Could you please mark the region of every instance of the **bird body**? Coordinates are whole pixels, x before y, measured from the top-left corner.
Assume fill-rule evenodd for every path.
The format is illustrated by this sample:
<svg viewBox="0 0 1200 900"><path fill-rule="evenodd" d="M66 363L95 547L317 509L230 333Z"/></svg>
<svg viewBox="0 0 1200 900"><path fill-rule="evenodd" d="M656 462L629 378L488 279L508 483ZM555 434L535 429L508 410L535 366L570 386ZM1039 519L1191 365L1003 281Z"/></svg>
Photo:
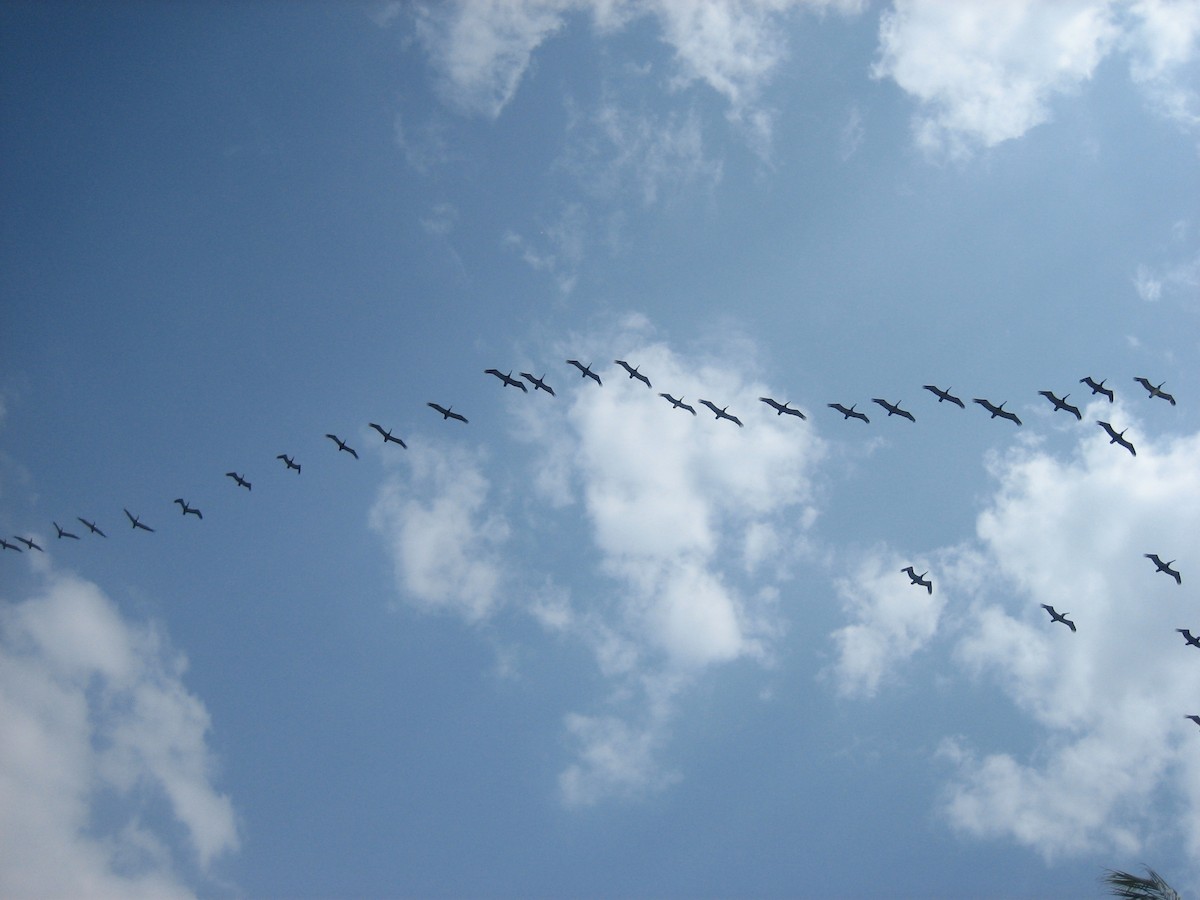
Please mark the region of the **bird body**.
<svg viewBox="0 0 1200 900"><path fill-rule="evenodd" d="M389 442L398 444L403 448L407 449L405 442L399 438L392 435L391 430L385 430L379 425L373 422L368 425L381 435L385 443Z"/></svg>
<svg viewBox="0 0 1200 900"><path fill-rule="evenodd" d="M575 367L581 372L581 377L590 377L599 385L603 385L599 376L591 370L590 366L586 366L577 360L573 359L569 359L565 362Z"/></svg>
<svg viewBox="0 0 1200 900"><path fill-rule="evenodd" d="M196 508L189 505L186 501L181 498L176 498L173 502L179 505L181 508L183 515L194 515L198 518L202 519L203 517L201 512Z"/></svg>
<svg viewBox="0 0 1200 900"><path fill-rule="evenodd" d="M928 571L920 575L916 575L914 567L910 565L900 571L907 573L912 584L925 587L930 595L932 594L932 582L924 578L928 573Z"/></svg>
<svg viewBox="0 0 1200 900"><path fill-rule="evenodd" d="M677 399L668 393L660 393L659 395L669 401L675 409L682 409L688 411L694 416L697 414L695 409L690 405L683 402L682 398Z"/></svg>
<svg viewBox="0 0 1200 900"><path fill-rule="evenodd" d="M772 398L766 397L760 397L759 399L776 410L777 415L787 414L803 419L807 418L801 411L790 406L790 401L782 403L782 404Z"/></svg>
<svg viewBox="0 0 1200 900"><path fill-rule="evenodd" d="M337 444L339 452L344 451L350 453L355 459L359 458L355 450L349 446L337 436L333 434L327 433L325 436L333 441Z"/></svg>
<svg viewBox="0 0 1200 900"><path fill-rule="evenodd" d="M54 526L56 529L58 539L69 538L79 540L78 535L64 530L57 522L53 522Z"/></svg>
<svg viewBox="0 0 1200 900"><path fill-rule="evenodd" d="M231 471L224 474L228 477L231 477L235 481L237 485L248 490L252 490L252 485L243 476Z"/></svg>
<svg viewBox="0 0 1200 900"><path fill-rule="evenodd" d="M545 374L540 378L534 377L531 373L521 372L520 375L534 385L535 390L541 390L547 392L552 396L556 396L554 390L544 382Z"/></svg>
<svg viewBox="0 0 1200 900"><path fill-rule="evenodd" d="M1098 421L1098 425L1102 427L1110 437L1110 444L1117 443L1126 448L1132 455L1136 456L1136 451L1132 443L1123 437L1127 428L1118 434L1110 423L1103 421Z"/></svg>
<svg viewBox="0 0 1200 900"><path fill-rule="evenodd" d="M943 390L933 385L923 385L923 388L935 394L938 398L938 402L948 401L960 407L965 409L965 404L961 399L949 393L949 389Z"/></svg>
<svg viewBox="0 0 1200 900"><path fill-rule="evenodd" d="M1158 397L1167 401L1173 406L1177 405L1174 396L1160 390L1165 382L1156 386L1152 385L1148 378L1142 377L1136 377L1134 380L1142 385L1149 393L1150 398Z"/></svg>
<svg viewBox="0 0 1200 900"><path fill-rule="evenodd" d="M1080 380L1080 383L1086 384L1092 390L1093 394L1101 394L1106 396L1110 403L1114 402L1114 392L1104 386L1105 379L1097 382L1089 376Z"/></svg>
<svg viewBox="0 0 1200 900"><path fill-rule="evenodd" d="M511 377L511 370L507 375L494 368L485 369L485 374L491 374L498 378L503 382L505 386L510 386L518 388L527 393L528 390L525 384L518 380Z"/></svg>
<svg viewBox="0 0 1200 900"><path fill-rule="evenodd" d="M873 401L887 410L888 416L897 415L906 418L915 423L915 417L909 412L900 408L899 403L892 404L885 400L880 398L873 398Z"/></svg>
<svg viewBox="0 0 1200 900"><path fill-rule="evenodd" d="M102 537L106 537L106 535L101 529L97 527L95 523L77 516L77 520L89 528L90 533L94 534L98 534Z"/></svg>
<svg viewBox="0 0 1200 900"><path fill-rule="evenodd" d="M154 529L140 522L140 518L133 515L126 509L124 509L125 514L131 522L131 527L134 529L140 529L153 533Z"/></svg>
<svg viewBox="0 0 1200 900"><path fill-rule="evenodd" d="M1163 562L1157 554L1151 553L1147 553L1143 555L1155 564L1157 571L1161 572L1175 579L1177 583L1181 585L1181 576L1179 572L1171 567L1175 560Z"/></svg>
<svg viewBox="0 0 1200 900"><path fill-rule="evenodd" d="M643 382L648 388L652 388L651 383L647 377L639 372L639 367L633 367L627 362L621 359L617 359L613 362L623 367L628 374L630 379L637 379Z"/></svg>
<svg viewBox="0 0 1200 900"><path fill-rule="evenodd" d="M31 539L19 536L14 536L16 540L20 541L23 544L30 550L37 550L41 552L44 552L43 548L39 546L36 542Z"/></svg>
<svg viewBox="0 0 1200 900"><path fill-rule="evenodd" d="M1196 715L1188 715L1184 717L1194 722L1200 727L1200 716Z"/></svg>
<svg viewBox="0 0 1200 900"><path fill-rule="evenodd" d="M444 407L435 403L429 402L427 405L442 414L444 420L451 418L458 420L464 423L469 422L466 418L460 414L452 411L452 407Z"/></svg>
<svg viewBox="0 0 1200 900"><path fill-rule="evenodd" d="M1189 629L1176 629L1184 638L1188 645L1195 647L1200 649L1200 637L1194 636Z"/></svg>
<svg viewBox="0 0 1200 900"><path fill-rule="evenodd" d="M740 427L743 427L743 423L736 416L727 413L727 406L719 409L710 401L700 398L699 402L715 413L715 419L726 419L733 422Z"/></svg>
<svg viewBox="0 0 1200 900"><path fill-rule="evenodd" d="M839 403L829 403L828 406L842 413L845 419L854 418L860 419L868 424L870 419L863 413L855 411L855 404L848 408Z"/></svg>
<svg viewBox="0 0 1200 900"><path fill-rule="evenodd" d="M1013 413L1003 409L1006 402L1002 403L997 406L985 399L975 398L973 402L982 406L991 413L991 419L998 416L1012 421L1019 426L1022 425L1021 420Z"/></svg>
<svg viewBox="0 0 1200 900"><path fill-rule="evenodd" d="M21 548L13 544L8 543L5 539L0 538L0 549L5 550L13 550L19 553L22 552Z"/></svg>
<svg viewBox="0 0 1200 900"><path fill-rule="evenodd" d="M1052 618L1052 622L1057 622L1066 625L1073 633L1076 632L1076 625L1065 617L1070 613L1059 613L1051 606L1047 604L1041 604L1042 608L1046 610Z"/></svg>
<svg viewBox="0 0 1200 900"><path fill-rule="evenodd" d="M1052 391L1046 390L1041 390L1037 392L1050 401L1054 406L1056 411L1066 411L1075 415L1078 421L1082 419L1080 410L1076 407L1065 402L1070 395L1068 394L1059 399Z"/></svg>
<svg viewBox="0 0 1200 900"><path fill-rule="evenodd" d="M280 454L275 458L283 460L287 469L293 469L299 473L301 472L301 465L294 462L294 459L286 454Z"/></svg>

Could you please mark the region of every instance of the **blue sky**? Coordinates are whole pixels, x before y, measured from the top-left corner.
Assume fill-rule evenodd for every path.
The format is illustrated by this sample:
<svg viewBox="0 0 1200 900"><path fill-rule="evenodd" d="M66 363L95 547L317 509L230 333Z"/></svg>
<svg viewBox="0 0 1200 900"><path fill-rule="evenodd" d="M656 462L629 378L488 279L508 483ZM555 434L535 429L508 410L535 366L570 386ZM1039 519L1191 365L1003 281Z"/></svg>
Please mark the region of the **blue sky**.
<svg viewBox="0 0 1200 900"><path fill-rule="evenodd" d="M1200 655L1174 629L1200 630L1194 602L1200 530L1200 95L1200 8L1194 2L662 2L510 2L449 4L6 4L1 8L0 531L17 549L0 551L0 886L5 896L1096 896L1101 870L1151 865L1185 891L1200 885L1200 732ZM490 369L543 376L556 395L504 387ZM1005 402L1024 424L990 418L972 399ZM1069 394L1083 419L1053 410L1037 391ZM1178 561L1182 584L1156 572L1147 552ZM1137 456L1109 442L1098 421L1126 430ZM1134 377L1163 382L1178 404L1149 397ZM807 419L775 415L761 397L790 401ZM968 408L938 402L922 385L950 387ZM1082 377L1106 378L1116 401L1092 396ZM900 573L910 563L934 581L930 595ZM857 404L871 422L844 421L831 403ZM713 419L701 398L738 415L745 427ZM469 422L444 421L426 403L452 404ZM890 417L872 398L899 402L917 421ZM1051 622L1040 604L1071 614L1077 633ZM628 378L613 360L639 365L653 388ZM592 364L603 385L582 378L566 359ZM385 446L371 421L405 439Z"/></svg>

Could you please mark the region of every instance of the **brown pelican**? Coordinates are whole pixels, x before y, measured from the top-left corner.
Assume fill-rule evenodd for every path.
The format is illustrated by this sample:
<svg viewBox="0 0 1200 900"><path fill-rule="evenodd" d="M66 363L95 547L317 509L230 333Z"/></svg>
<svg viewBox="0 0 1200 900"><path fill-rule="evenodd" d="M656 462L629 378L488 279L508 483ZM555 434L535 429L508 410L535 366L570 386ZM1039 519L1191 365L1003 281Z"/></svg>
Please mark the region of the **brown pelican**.
<svg viewBox="0 0 1200 900"><path fill-rule="evenodd" d="M1114 401L1114 392L1104 386L1104 380L1097 383L1092 377L1088 376L1080 380L1080 383L1083 383L1092 389L1093 394L1103 394L1109 399L1110 403Z"/></svg>
<svg viewBox="0 0 1200 900"><path fill-rule="evenodd" d="M510 386L518 388L527 393L528 390L524 383L511 377L511 371L506 375L493 367L485 370L485 374L491 374L498 378L503 382L505 386Z"/></svg>
<svg viewBox="0 0 1200 900"><path fill-rule="evenodd" d="M19 536L14 536L16 540L20 541L21 543L25 545L27 549L31 550L35 549L44 553L44 550L36 542L31 539Z"/></svg>
<svg viewBox="0 0 1200 900"><path fill-rule="evenodd" d="M933 385L923 385L923 388L935 394L938 398L939 404L944 401L948 401L965 409L965 405L961 399L949 393L949 389L943 390Z"/></svg>
<svg viewBox="0 0 1200 900"><path fill-rule="evenodd" d="M126 509L124 511L131 523L132 529L138 529L145 530L153 533L154 529L141 523L139 517L136 517Z"/></svg>
<svg viewBox="0 0 1200 900"><path fill-rule="evenodd" d="M1021 420L1014 414L1003 409L1005 402L997 406L985 399L975 398L973 402L982 406L991 413L991 419L999 416L1010 420L1019 426L1022 424Z"/></svg>
<svg viewBox="0 0 1200 900"><path fill-rule="evenodd" d="M1045 604L1041 604L1042 608L1048 612L1052 618L1052 622L1059 622L1069 627L1072 632L1076 632L1076 625L1065 617L1070 613L1058 613L1052 606Z"/></svg>
<svg viewBox="0 0 1200 900"><path fill-rule="evenodd" d="M1123 437L1126 429L1119 433L1117 433L1110 423L1103 421L1098 421L1098 425L1102 427L1107 432L1110 437L1110 444L1117 443L1126 448L1132 455L1136 456L1136 451L1134 447L1128 440Z"/></svg>
<svg viewBox="0 0 1200 900"><path fill-rule="evenodd" d="M884 408L888 411L888 416L897 415L906 418L915 423L915 418L911 413L900 408L899 403L892 404L885 400L878 398L873 398L873 401Z"/></svg>
<svg viewBox="0 0 1200 900"><path fill-rule="evenodd" d="M354 449L350 447L336 435L327 433L325 436L333 441L337 444L339 452L344 451L349 453L356 459L360 458Z"/></svg>
<svg viewBox="0 0 1200 900"><path fill-rule="evenodd" d="M196 508L189 505L186 501L181 498L176 498L173 502L180 505L183 515L193 514L199 519L203 518L202 513Z"/></svg>
<svg viewBox="0 0 1200 900"><path fill-rule="evenodd" d="M552 396L556 396L554 390L544 382L545 373L541 378L534 377L531 373L521 372L520 375L534 385L535 390L541 390L547 392Z"/></svg>
<svg viewBox="0 0 1200 900"><path fill-rule="evenodd" d="M252 485L243 476L231 471L226 473L226 476L234 479L238 486L242 487L248 490L252 490Z"/></svg>
<svg viewBox="0 0 1200 900"><path fill-rule="evenodd" d="M635 378L641 381L649 388L651 388L651 383L647 377L638 371L640 367L632 367L625 361L617 358L614 363L620 365L628 373L630 380Z"/></svg>
<svg viewBox="0 0 1200 900"><path fill-rule="evenodd" d="M696 415L695 409L691 406L685 403L683 403L682 398L677 399L668 393L660 393L659 395L669 401L675 409L683 409L689 412L694 416Z"/></svg>
<svg viewBox="0 0 1200 900"><path fill-rule="evenodd" d="M1157 397L1168 401L1173 406L1177 404L1173 396L1161 390L1164 382L1156 386L1152 385L1148 378L1142 377L1136 377L1134 380L1142 385L1149 393L1149 397L1153 398Z"/></svg>
<svg viewBox="0 0 1200 900"><path fill-rule="evenodd" d="M299 473L301 472L301 465L294 462L294 459L286 454L279 454L276 458L284 461L287 469L293 469Z"/></svg>
<svg viewBox="0 0 1200 900"><path fill-rule="evenodd" d="M907 573L912 584L925 587L930 595L932 594L932 582L926 579L927 572L917 575L913 566L909 565L900 571Z"/></svg>
<svg viewBox="0 0 1200 900"><path fill-rule="evenodd" d="M581 372L581 377L590 377L599 385L603 385L600 377L591 370L590 366L586 366L577 360L573 359L569 359L565 362L575 367Z"/></svg>
<svg viewBox="0 0 1200 900"><path fill-rule="evenodd" d="M777 401L768 397L760 397L759 399L776 410L777 415L786 414L795 416L801 419L806 419L805 415L797 409L790 407L790 401L781 404Z"/></svg>
<svg viewBox="0 0 1200 900"><path fill-rule="evenodd" d="M95 523L77 516L78 521L87 526L92 534L98 534L102 537L106 537L106 535L101 529L97 527Z"/></svg>
<svg viewBox="0 0 1200 900"><path fill-rule="evenodd" d="M1184 638L1188 645L1198 648L1200 648L1200 639L1192 634L1189 629L1184 629L1176 629Z"/></svg>
<svg viewBox="0 0 1200 900"><path fill-rule="evenodd" d="M407 449L406 443L399 438L392 435L390 430L385 430L379 425L373 422L368 425L381 435L385 443L391 442L399 444L403 448Z"/></svg>
<svg viewBox="0 0 1200 900"><path fill-rule="evenodd" d="M444 420L451 418L458 420L464 423L469 422L466 418L460 414L452 411L452 407L443 407L435 403L429 402L427 405L443 415Z"/></svg>
<svg viewBox="0 0 1200 900"><path fill-rule="evenodd" d="M848 408L839 403L829 403L828 406L842 413L845 419L854 418L858 418L865 422L869 423L869 419L865 414L855 411L855 404Z"/></svg>
<svg viewBox="0 0 1200 900"><path fill-rule="evenodd" d="M56 529L58 539L69 538L79 540L78 535L64 530L57 522L53 522L54 526Z"/></svg>
<svg viewBox="0 0 1200 900"><path fill-rule="evenodd" d="M1147 553L1143 555L1152 561L1156 565L1156 570L1172 577L1181 585L1181 574L1170 566L1176 561L1174 560L1163 562L1157 554L1151 553Z"/></svg>
<svg viewBox="0 0 1200 900"><path fill-rule="evenodd" d="M0 538L0 549L5 550L13 550L19 553L22 552L21 548L15 545L8 543L5 539Z"/></svg>
<svg viewBox="0 0 1200 900"><path fill-rule="evenodd" d="M726 412L727 406L723 408L719 409L710 401L703 399L699 399L700 403L708 408L715 413L715 419L726 419L733 422L741 428L744 424L735 416Z"/></svg>
<svg viewBox="0 0 1200 900"><path fill-rule="evenodd" d="M1046 390L1041 390L1037 392L1050 401L1054 406L1056 411L1062 410L1074 414L1078 421L1082 419L1080 410L1076 407L1065 402L1070 395L1066 394L1063 398L1058 398L1052 391Z"/></svg>

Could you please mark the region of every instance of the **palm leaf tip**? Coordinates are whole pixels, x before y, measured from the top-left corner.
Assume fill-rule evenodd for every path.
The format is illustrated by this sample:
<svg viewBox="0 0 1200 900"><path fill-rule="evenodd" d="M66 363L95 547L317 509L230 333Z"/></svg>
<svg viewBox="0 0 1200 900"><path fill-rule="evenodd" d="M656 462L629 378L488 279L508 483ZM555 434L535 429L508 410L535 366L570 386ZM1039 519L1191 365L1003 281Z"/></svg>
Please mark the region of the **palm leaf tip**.
<svg viewBox="0 0 1200 900"><path fill-rule="evenodd" d="M1150 867L1145 866L1145 877L1118 870L1107 870L1101 878L1113 896L1127 900L1182 900L1181 895L1166 883L1164 879Z"/></svg>

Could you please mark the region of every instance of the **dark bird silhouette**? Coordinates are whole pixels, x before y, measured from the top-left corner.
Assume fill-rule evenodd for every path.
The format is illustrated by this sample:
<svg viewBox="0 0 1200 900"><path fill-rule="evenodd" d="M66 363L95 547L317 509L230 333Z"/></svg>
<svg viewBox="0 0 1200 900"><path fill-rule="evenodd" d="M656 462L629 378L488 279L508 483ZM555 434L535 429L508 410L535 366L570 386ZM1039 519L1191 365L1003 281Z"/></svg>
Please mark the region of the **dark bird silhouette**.
<svg viewBox="0 0 1200 900"><path fill-rule="evenodd" d="M1188 645L1195 647L1200 649L1200 637L1197 637L1192 634L1189 629L1181 629L1176 629L1184 638Z"/></svg>
<svg viewBox="0 0 1200 900"><path fill-rule="evenodd" d="M1076 632L1076 625L1065 617L1070 613L1058 613L1052 606L1045 604L1041 604L1042 608L1046 610L1050 615L1053 622L1059 622L1069 627L1072 632Z"/></svg>
<svg viewBox="0 0 1200 900"><path fill-rule="evenodd" d="M1110 437L1110 444L1117 443L1126 448L1132 455L1136 456L1136 451L1133 445L1127 440L1123 436L1127 428L1118 434L1110 423L1103 421L1098 421L1098 425L1102 427Z"/></svg>
<svg viewBox="0 0 1200 900"><path fill-rule="evenodd" d="M373 423L369 423L369 427L377 431L382 437L385 443L389 442L398 444L403 448L407 449L406 443L398 437L394 437L389 429L385 431L380 425Z"/></svg>
<svg viewBox="0 0 1200 900"><path fill-rule="evenodd" d="M1068 394L1061 398L1059 398L1052 392L1048 390L1041 390L1037 392L1050 401L1055 406L1055 411L1065 411L1074 414L1078 421L1082 419L1080 410L1076 407L1065 402L1070 395Z"/></svg>
<svg viewBox="0 0 1200 900"><path fill-rule="evenodd" d="M1200 716L1196 715L1188 715L1184 717L1194 722L1200 727Z"/></svg>
<svg viewBox="0 0 1200 900"><path fill-rule="evenodd" d="M541 378L534 377L531 373L521 372L520 375L534 385L535 390L541 390L547 392L552 396L556 396L554 390L544 382L545 373Z"/></svg>
<svg viewBox="0 0 1200 900"><path fill-rule="evenodd" d="M1150 381L1144 377L1136 377L1134 380L1142 385L1149 393L1149 397L1153 398L1157 397L1168 401L1172 406L1176 405L1175 397L1161 390L1164 382L1156 386L1152 385Z"/></svg>
<svg viewBox="0 0 1200 900"><path fill-rule="evenodd" d="M802 412L797 409L790 407L790 401L781 404L777 401L768 397L760 397L759 399L776 410L777 415L787 414L798 417L803 420L807 418Z"/></svg>
<svg viewBox="0 0 1200 900"><path fill-rule="evenodd" d="M237 485L248 490L252 490L252 485L243 476L231 471L226 473L226 476L233 478Z"/></svg>
<svg viewBox="0 0 1200 900"><path fill-rule="evenodd" d="M57 522L53 522L54 526L56 529L58 539L69 538L79 540L79 536L73 533L64 530Z"/></svg>
<svg viewBox="0 0 1200 900"><path fill-rule="evenodd" d="M201 511L194 507L191 507L186 501L181 498L176 498L173 502L179 505L181 508L183 515L195 515L199 520L203 518Z"/></svg>
<svg viewBox="0 0 1200 900"><path fill-rule="evenodd" d="M37 550L41 552L44 552L43 548L38 545L37 543L30 539L19 536L14 536L16 539L25 545L28 550Z"/></svg>
<svg viewBox="0 0 1200 900"><path fill-rule="evenodd" d="M669 401L675 409L683 409L689 412L694 416L696 415L696 410L690 405L683 403L682 398L677 399L668 393L660 393L659 395Z"/></svg>
<svg viewBox="0 0 1200 900"><path fill-rule="evenodd" d="M900 571L907 573L912 584L925 587L930 595L932 594L932 582L926 579L927 572L917 575L914 568L910 565Z"/></svg>
<svg viewBox="0 0 1200 900"><path fill-rule="evenodd" d="M647 377L639 372L640 367L631 367L625 360L615 359L614 363L620 365L628 373L630 380L635 378L641 381L649 388L652 388L651 383Z"/></svg>
<svg viewBox="0 0 1200 900"><path fill-rule="evenodd" d="M897 415L906 418L915 423L915 417L909 412L900 408L899 403L892 404L885 400L878 398L873 398L873 401L887 410L888 416Z"/></svg>
<svg viewBox="0 0 1200 900"><path fill-rule="evenodd" d="M102 537L106 537L106 535L95 523L77 516L77 520L89 528L90 533L94 534L98 534Z"/></svg>
<svg viewBox="0 0 1200 900"><path fill-rule="evenodd" d="M1175 579L1177 583L1181 585L1181 574L1170 566L1176 561L1173 560L1164 563L1157 554L1151 553L1147 553L1143 555L1155 564L1157 571L1164 573Z"/></svg>
<svg viewBox="0 0 1200 900"><path fill-rule="evenodd" d="M575 367L581 372L581 377L590 377L599 385L603 385L600 377L590 369L590 366L586 366L574 359L569 359L565 362Z"/></svg>
<svg viewBox="0 0 1200 900"><path fill-rule="evenodd" d="M327 433L325 436L333 441L337 444L339 452L344 451L349 453L356 459L360 458L354 449L350 447L336 435Z"/></svg>
<svg viewBox="0 0 1200 900"><path fill-rule="evenodd" d="M715 419L726 419L734 423L739 427L743 427L743 423L735 416L726 412L728 406L719 409L710 401L703 399L699 399L699 402L715 413Z"/></svg>
<svg viewBox="0 0 1200 900"><path fill-rule="evenodd" d="M126 509L124 511L131 523L132 528L144 530L153 533L154 529L142 523L139 517L136 517Z"/></svg>
<svg viewBox="0 0 1200 900"><path fill-rule="evenodd" d="M1103 380L1098 383L1089 376L1080 380L1081 383L1085 384L1092 389L1093 394L1101 394L1106 396L1110 402L1114 402L1114 392L1104 386L1105 380Z"/></svg>
<svg viewBox="0 0 1200 900"><path fill-rule="evenodd" d="M294 459L286 454L279 454L276 458L284 461L287 469L293 469L299 473L301 472L301 465L294 462Z"/></svg>
<svg viewBox="0 0 1200 900"><path fill-rule="evenodd" d="M961 399L949 393L949 389L943 390L933 385L923 385L923 388L935 394L938 398L938 402L948 401L960 407L965 409L965 404Z"/></svg>
<svg viewBox="0 0 1200 900"><path fill-rule="evenodd" d="M836 410L843 414L844 419L855 418L860 419L865 422L869 423L869 418L863 413L855 411L855 404L848 408L839 403L829 403L827 406Z"/></svg>
<svg viewBox="0 0 1200 900"><path fill-rule="evenodd" d="M13 550L19 553L22 552L21 548L15 545L8 543L5 539L0 538L0 549L7 550Z"/></svg>
<svg viewBox="0 0 1200 900"><path fill-rule="evenodd" d="M452 407L443 407L435 403L429 402L427 405L442 414L444 420L451 418L458 420L464 423L469 422L466 418L460 414L452 411Z"/></svg>
<svg viewBox="0 0 1200 900"><path fill-rule="evenodd" d="M505 386L510 386L518 388L527 393L528 390L525 384L518 380L511 377L511 371L507 375L494 368L485 369L485 374L491 374L498 378L503 382Z"/></svg>
<svg viewBox="0 0 1200 900"><path fill-rule="evenodd" d="M982 406L991 413L991 419L999 416L1007 419L1013 422L1018 426L1023 425L1021 421L1014 413L1003 410L1006 401L997 406L985 399L975 398L973 402Z"/></svg>

